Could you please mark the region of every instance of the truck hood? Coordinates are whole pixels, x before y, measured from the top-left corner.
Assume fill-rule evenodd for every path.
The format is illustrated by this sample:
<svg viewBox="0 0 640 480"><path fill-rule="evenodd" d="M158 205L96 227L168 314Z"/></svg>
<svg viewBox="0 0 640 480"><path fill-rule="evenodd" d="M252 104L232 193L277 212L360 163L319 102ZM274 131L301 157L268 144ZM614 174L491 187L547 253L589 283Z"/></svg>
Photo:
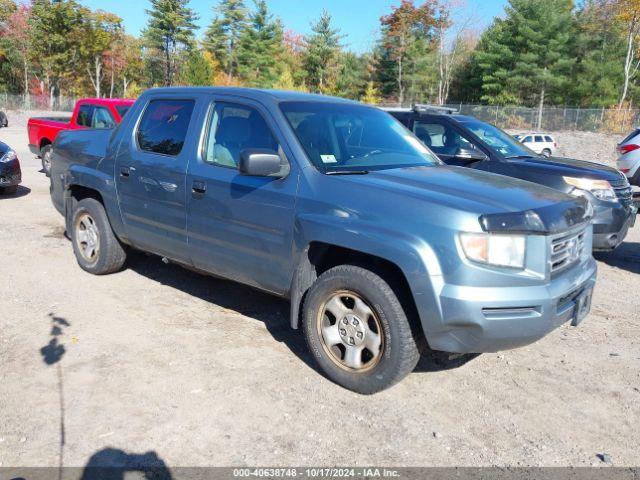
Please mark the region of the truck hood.
<svg viewBox="0 0 640 480"><path fill-rule="evenodd" d="M587 201L579 197L573 197L552 189L529 182L461 167L445 166L415 167L373 171L365 175L349 176L341 177L374 189L378 197L386 192L418 198L427 202L477 214L483 228L488 231L499 231L552 233L565 230L576 224L588 221L590 214Z"/></svg>
<svg viewBox="0 0 640 480"><path fill-rule="evenodd" d="M613 184L617 184L624 180L622 174L614 168L604 165L592 162L560 157L553 157L549 158L539 157L532 157L532 158L508 160L511 163L519 163L525 168L547 174L554 174L560 176L564 176L602 180L606 180Z"/></svg>

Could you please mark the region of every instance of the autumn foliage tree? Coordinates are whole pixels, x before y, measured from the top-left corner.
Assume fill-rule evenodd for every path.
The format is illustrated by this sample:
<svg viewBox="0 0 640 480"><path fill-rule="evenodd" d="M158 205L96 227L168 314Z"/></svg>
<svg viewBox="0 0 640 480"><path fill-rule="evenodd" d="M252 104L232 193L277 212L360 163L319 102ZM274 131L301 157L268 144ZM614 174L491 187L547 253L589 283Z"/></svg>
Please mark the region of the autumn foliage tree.
<svg viewBox="0 0 640 480"><path fill-rule="evenodd" d="M422 5L416 6L413 0L401 0L401 4L397 7L392 7L392 13L381 18L382 34L382 47L388 57L395 65L395 79L398 95L398 103L403 105L405 98L407 66L411 51L417 47L431 49L436 38L436 30L447 19L439 15L439 3L435 0L427 0Z"/></svg>

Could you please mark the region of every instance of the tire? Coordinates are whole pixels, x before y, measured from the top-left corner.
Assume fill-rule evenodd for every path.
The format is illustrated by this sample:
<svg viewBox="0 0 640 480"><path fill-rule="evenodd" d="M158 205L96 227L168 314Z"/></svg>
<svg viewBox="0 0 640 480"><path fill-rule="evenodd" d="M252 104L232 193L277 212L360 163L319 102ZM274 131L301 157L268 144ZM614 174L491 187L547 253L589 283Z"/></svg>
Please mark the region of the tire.
<svg viewBox="0 0 640 480"><path fill-rule="evenodd" d="M50 177L51 173L51 156L53 148L52 144L48 144L41 149L41 153L42 167L47 177Z"/></svg>
<svg viewBox="0 0 640 480"><path fill-rule="evenodd" d="M303 309L303 326L305 338L309 349L321 369L331 380L348 389L363 394L373 394L388 388L401 380L414 369L420 357L420 352L405 311L390 285L380 276L362 267L351 265L343 265L331 269L320 276L307 293Z"/></svg>
<svg viewBox="0 0 640 480"><path fill-rule="evenodd" d="M547 158L550 158L552 154L551 150L547 149L545 149L542 151L542 155Z"/></svg>
<svg viewBox="0 0 640 480"><path fill-rule="evenodd" d="M0 194L3 195L13 195L17 193L17 186L11 186L9 187L0 187Z"/></svg>
<svg viewBox="0 0 640 480"><path fill-rule="evenodd" d="M81 268L86 271L95 275L104 275L120 271L126 260L126 252L122 245L116 237L111 227L103 205L98 201L92 198L87 198L78 202L74 210L70 227L71 237L75 256Z"/></svg>

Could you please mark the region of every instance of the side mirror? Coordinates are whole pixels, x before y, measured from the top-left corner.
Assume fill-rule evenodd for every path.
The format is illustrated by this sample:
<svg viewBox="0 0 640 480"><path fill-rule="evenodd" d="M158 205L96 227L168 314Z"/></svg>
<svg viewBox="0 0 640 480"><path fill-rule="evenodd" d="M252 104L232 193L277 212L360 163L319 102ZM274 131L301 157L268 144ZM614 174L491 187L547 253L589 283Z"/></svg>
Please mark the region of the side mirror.
<svg viewBox="0 0 640 480"><path fill-rule="evenodd" d="M281 158L276 151L265 149L244 149L240 155L239 170L242 175L249 176L274 177L284 177Z"/></svg>
<svg viewBox="0 0 640 480"><path fill-rule="evenodd" d="M481 151L477 149L458 148L454 156L457 159L462 160L470 162L469 163L477 161L483 161L488 160L487 155Z"/></svg>

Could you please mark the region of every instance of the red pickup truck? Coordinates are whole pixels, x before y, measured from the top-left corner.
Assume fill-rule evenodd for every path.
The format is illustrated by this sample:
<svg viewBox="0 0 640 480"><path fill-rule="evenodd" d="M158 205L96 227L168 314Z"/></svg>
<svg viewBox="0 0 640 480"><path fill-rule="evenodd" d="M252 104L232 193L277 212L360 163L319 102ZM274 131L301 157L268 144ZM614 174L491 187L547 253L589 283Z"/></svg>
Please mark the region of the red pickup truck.
<svg viewBox="0 0 640 480"><path fill-rule="evenodd" d="M32 153L41 158L44 172L49 176L50 170L51 152L54 140L60 131L90 128L99 129L106 129L113 128L120 123L125 114L135 101L131 99L110 99L88 98L77 101L71 117L39 117L29 119L28 124L29 147Z"/></svg>

